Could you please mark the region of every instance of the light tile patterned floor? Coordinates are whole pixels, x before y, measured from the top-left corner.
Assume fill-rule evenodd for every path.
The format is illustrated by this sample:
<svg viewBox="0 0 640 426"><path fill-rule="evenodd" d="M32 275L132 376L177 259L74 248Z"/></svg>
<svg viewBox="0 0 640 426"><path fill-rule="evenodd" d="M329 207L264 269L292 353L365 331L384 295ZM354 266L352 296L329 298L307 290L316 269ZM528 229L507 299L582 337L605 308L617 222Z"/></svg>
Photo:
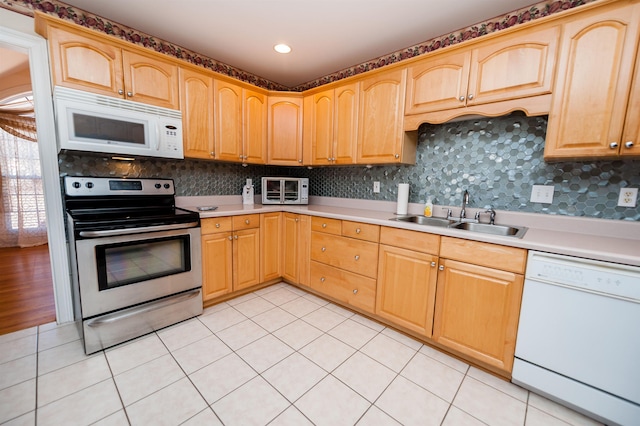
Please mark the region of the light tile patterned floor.
<svg viewBox="0 0 640 426"><path fill-rule="evenodd" d="M281 283L209 308L199 317L90 356L84 355L76 326L50 324L0 336L0 423L4 425L126 425L356 425L528 425L591 425L597 423L577 413L519 387L492 376L397 332L294 287Z"/></svg>

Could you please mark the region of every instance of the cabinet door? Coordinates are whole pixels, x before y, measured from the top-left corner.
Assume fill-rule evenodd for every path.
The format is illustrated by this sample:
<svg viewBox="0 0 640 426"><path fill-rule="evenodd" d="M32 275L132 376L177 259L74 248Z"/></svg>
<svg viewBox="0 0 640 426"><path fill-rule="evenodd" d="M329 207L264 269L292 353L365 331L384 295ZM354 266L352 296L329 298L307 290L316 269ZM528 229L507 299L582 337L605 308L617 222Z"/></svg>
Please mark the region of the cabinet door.
<svg viewBox="0 0 640 426"><path fill-rule="evenodd" d="M236 291L260 283L260 228L252 228L239 231L234 231L233 250L233 269L234 281L233 290Z"/></svg>
<svg viewBox="0 0 640 426"><path fill-rule="evenodd" d="M123 50L122 55L123 70L125 93L127 99L135 101L172 109L179 109L178 80L178 67L175 63L154 58L134 52Z"/></svg>
<svg viewBox="0 0 640 426"><path fill-rule="evenodd" d="M233 275L233 265L232 232L222 232L214 234L203 235L201 239L202 243L203 287L203 300L210 300L228 293L232 291Z"/></svg>
<svg viewBox="0 0 640 426"><path fill-rule="evenodd" d="M189 158L195 158L210 159L214 158L214 97L213 90L214 80L210 75L183 68L180 71L180 85L181 107L183 114L183 127L184 157Z"/></svg>
<svg viewBox="0 0 640 426"><path fill-rule="evenodd" d="M109 96L123 97L122 55L121 49L105 42L75 34L71 32L54 27L49 27L48 35L53 73L53 84Z"/></svg>
<svg viewBox="0 0 640 426"><path fill-rule="evenodd" d="M299 215L285 212L283 215L283 247L284 251L282 259L282 277L292 283L299 283L299 277L299 224L300 220Z"/></svg>
<svg viewBox="0 0 640 426"><path fill-rule="evenodd" d="M620 153L624 156L640 156L640 55L636 62L636 68L633 85L628 105L624 131Z"/></svg>
<svg viewBox="0 0 640 426"><path fill-rule="evenodd" d="M334 128L334 89L314 94L313 97L312 108L313 112L311 121L312 131L312 145L311 143L312 155L311 160L314 165L333 164Z"/></svg>
<svg viewBox="0 0 640 426"><path fill-rule="evenodd" d="M298 283L300 284L310 286L311 239L311 216L305 215L299 215L298 242L298 263L299 279Z"/></svg>
<svg viewBox="0 0 640 426"><path fill-rule="evenodd" d="M357 162L364 164L387 163L398 163L403 161L403 124L406 81L406 69L399 69L389 72L378 74L361 82L358 141L357 150Z"/></svg>
<svg viewBox="0 0 640 426"><path fill-rule="evenodd" d="M215 80L215 145L216 159L226 161L243 162L242 141L242 108L243 104L242 87L222 81Z"/></svg>
<svg viewBox="0 0 640 426"><path fill-rule="evenodd" d="M430 58L419 62L409 67L408 72L406 114L415 114L464 107L467 93L471 59L470 51L440 55L435 58Z"/></svg>
<svg viewBox="0 0 640 426"><path fill-rule="evenodd" d="M352 83L352 84L341 86L335 89L334 94L334 137L333 154L334 164L352 164L356 162L357 140L358 131L359 91L359 83Z"/></svg>
<svg viewBox="0 0 640 426"><path fill-rule="evenodd" d="M510 373L512 368L520 306L524 280L522 275L450 260L441 260L442 269L438 276L433 338L441 344L503 371Z"/></svg>
<svg viewBox="0 0 640 426"><path fill-rule="evenodd" d="M479 104L546 94L551 93L559 34L560 30L559 26L536 31L527 31L511 36L504 37L502 41L493 40L476 48L472 52L469 87L467 94L467 105Z"/></svg>
<svg viewBox="0 0 640 426"><path fill-rule="evenodd" d="M254 164L265 164L267 159L267 96L257 92L246 89L243 89L244 99L243 143L244 143L243 153L244 157L244 162Z"/></svg>
<svg viewBox="0 0 640 426"><path fill-rule="evenodd" d="M436 287L437 267L438 257L427 254L390 246L380 245L379 264L376 303L376 314L393 322L405 328L416 332L427 337L431 337L433 321Z"/></svg>
<svg viewBox="0 0 640 426"><path fill-rule="evenodd" d="M281 268L282 237L281 224L281 218L282 214L278 211L273 213L260 214L260 228L261 260L260 264L261 268L261 277L260 282L264 282L282 277Z"/></svg>
<svg viewBox="0 0 640 426"><path fill-rule="evenodd" d="M269 97L268 102L268 164L273 165L302 165L302 133L303 103L302 98L288 97Z"/></svg>
<svg viewBox="0 0 640 426"><path fill-rule="evenodd" d="M548 125L544 157L548 159L610 157L618 156L630 88L633 68L636 57L640 19L640 5L629 5L594 14L564 24L557 75Z"/></svg>

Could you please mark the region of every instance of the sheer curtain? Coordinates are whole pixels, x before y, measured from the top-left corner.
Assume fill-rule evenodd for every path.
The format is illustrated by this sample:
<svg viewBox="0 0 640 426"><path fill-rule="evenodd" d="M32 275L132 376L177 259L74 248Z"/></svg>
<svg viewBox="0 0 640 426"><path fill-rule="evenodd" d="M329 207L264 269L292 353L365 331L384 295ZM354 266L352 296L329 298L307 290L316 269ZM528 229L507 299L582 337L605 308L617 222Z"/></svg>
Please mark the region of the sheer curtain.
<svg viewBox="0 0 640 426"><path fill-rule="evenodd" d="M0 102L0 185L1 191L0 215L0 247L25 247L43 244L47 242L43 187L33 113L30 96L21 96Z"/></svg>

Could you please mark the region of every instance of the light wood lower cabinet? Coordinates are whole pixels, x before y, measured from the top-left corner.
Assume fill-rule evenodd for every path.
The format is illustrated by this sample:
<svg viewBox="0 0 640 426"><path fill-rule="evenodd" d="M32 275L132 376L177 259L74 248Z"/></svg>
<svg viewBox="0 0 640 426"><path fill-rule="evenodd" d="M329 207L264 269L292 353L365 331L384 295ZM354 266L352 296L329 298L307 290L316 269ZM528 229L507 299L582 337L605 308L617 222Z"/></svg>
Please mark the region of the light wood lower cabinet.
<svg viewBox="0 0 640 426"><path fill-rule="evenodd" d="M260 251L261 259L260 266L261 270L260 277L260 282L270 281L278 278L282 276L282 272L281 261L283 248L282 217L283 213L279 212L265 213L260 215Z"/></svg>
<svg viewBox="0 0 640 426"><path fill-rule="evenodd" d="M287 281L308 286L309 282L310 252L311 218L310 216L291 213L283 213L283 219L282 223L283 237L282 276Z"/></svg>
<svg viewBox="0 0 640 426"><path fill-rule="evenodd" d="M377 280L344 270L332 267L315 261L311 261L310 276L310 287L317 291L349 305L359 308L365 311L373 313L376 299L376 281Z"/></svg>
<svg viewBox="0 0 640 426"><path fill-rule="evenodd" d="M381 231L376 306L376 314L400 326L424 336L431 337L432 331L436 286L439 243L441 237L419 232L382 227Z"/></svg>
<svg viewBox="0 0 640 426"><path fill-rule="evenodd" d="M526 258L526 250L506 247L490 244L443 237L441 251L441 257L438 275L433 338L436 342L503 372L510 374L513 364L516 336L524 280L523 275ZM446 255L459 259L441 259ZM481 266L473 262L485 264Z"/></svg>

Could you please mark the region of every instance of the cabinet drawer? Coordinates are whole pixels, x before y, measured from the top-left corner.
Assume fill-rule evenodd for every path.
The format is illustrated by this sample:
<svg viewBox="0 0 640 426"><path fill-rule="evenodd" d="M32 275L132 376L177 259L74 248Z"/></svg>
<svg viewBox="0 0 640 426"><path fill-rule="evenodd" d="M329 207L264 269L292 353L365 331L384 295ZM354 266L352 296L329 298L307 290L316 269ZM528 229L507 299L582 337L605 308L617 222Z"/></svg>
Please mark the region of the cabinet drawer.
<svg viewBox="0 0 640 426"><path fill-rule="evenodd" d="M223 232L228 232L232 230L232 217L217 217L215 218L207 218L201 219L201 235Z"/></svg>
<svg viewBox="0 0 640 426"><path fill-rule="evenodd" d="M367 224L363 223L346 221L342 221L342 235L345 236L362 240L373 242L378 242L379 240L380 226L378 225Z"/></svg>
<svg viewBox="0 0 640 426"><path fill-rule="evenodd" d="M312 217L312 231L322 232L337 235L341 235L341 221L337 219L333 219L318 217Z"/></svg>
<svg viewBox="0 0 640 426"><path fill-rule="evenodd" d="M258 228L260 224L260 214L252 214L250 215L246 215L234 216L232 217L233 223L233 231L253 228Z"/></svg>
<svg viewBox="0 0 640 426"><path fill-rule="evenodd" d="M432 234L415 231L386 227L382 227L380 234L380 243L383 244L435 255L438 255L440 247L440 236Z"/></svg>
<svg viewBox="0 0 640 426"><path fill-rule="evenodd" d="M312 231L311 259L323 263L373 278L377 278L378 244L344 237L330 235Z"/></svg>
<svg viewBox="0 0 640 426"><path fill-rule="evenodd" d="M313 261L311 263L311 287L315 290L342 302L364 310L373 313L375 306L376 282L374 279L365 277L360 275L339 269L320 263Z"/></svg>
<svg viewBox="0 0 640 426"><path fill-rule="evenodd" d="M527 250L499 245L448 237L442 237L440 251L440 257L455 260L517 273L523 274L525 269L527 254Z"/></svg>

